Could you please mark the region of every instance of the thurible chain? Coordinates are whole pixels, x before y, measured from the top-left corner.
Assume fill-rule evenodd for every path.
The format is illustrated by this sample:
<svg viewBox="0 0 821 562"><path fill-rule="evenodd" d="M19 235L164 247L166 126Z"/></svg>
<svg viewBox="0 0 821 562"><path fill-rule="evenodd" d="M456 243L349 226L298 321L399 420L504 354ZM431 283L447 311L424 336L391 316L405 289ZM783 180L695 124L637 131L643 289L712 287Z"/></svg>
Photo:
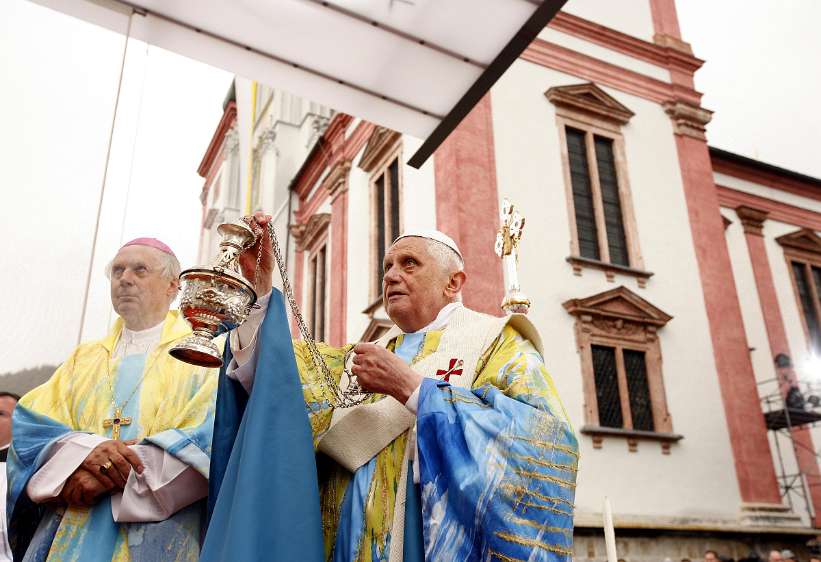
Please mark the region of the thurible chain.
<svg viewBox="0 0 821 562"><path fill-rule="evenodd" d="M321 383L333 398L331 402L334 407L349 407L357 405L369 398L371 394L362 390L355 377L347 368L343 368L343 374L348 377L349 385L343 390L334 379L307 326L300 309L295 299L273 225L269 222L267 226L275 260L281 276L283 285L283 290L299 331L309 350L314 366L321 375ZM255 270L254 286L257 286L263 250L263 245L260 241ZM352 352L352 348L345 354L344 363L346 365Z"/></svg>

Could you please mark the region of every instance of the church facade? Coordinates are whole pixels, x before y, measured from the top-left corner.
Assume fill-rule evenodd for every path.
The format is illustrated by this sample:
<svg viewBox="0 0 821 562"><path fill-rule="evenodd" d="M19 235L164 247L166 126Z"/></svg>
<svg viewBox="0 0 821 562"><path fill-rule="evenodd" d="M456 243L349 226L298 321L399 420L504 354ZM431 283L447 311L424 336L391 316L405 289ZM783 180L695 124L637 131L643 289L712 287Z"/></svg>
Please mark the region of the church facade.
<svg viewBox="0 0 821 562"><path fill-rule="evenodd" d="M737 559L787 546L802 555L821 524L821 480L815 450L821 438L811 427L814 403L790 403L807 415L779 425L782 396L801 401L813 394L805 383L821 371L821 181L708 146L706 130L711 117L692 81L702 63L681 36L673 0L648 0L631 4L630 14L593 0L576 0L562 10L427 163L417 170L404 164L421 141L258 84L252 84L251 131L238 131L237 104L232 91L198 172L203 176L200 261L205 263L217 248L217 225L258 209L272 214L298 303L315 338L334 344L375 339L391 325L380 302L381 255L394 238L406 228L438 228L455 239L464 253L468 278L463 300L468 307L498 315L506 286L494 243L503 198L509 199L526 218L519 263L521 286L534 302L529 315L544 337L546 362L581 441L576 516L576 560L605 560L601 512L605 495L613 502L619 556L628 562L701 557L707 547ZM241 181L238 134L252 138L248 182Z"/></svg>

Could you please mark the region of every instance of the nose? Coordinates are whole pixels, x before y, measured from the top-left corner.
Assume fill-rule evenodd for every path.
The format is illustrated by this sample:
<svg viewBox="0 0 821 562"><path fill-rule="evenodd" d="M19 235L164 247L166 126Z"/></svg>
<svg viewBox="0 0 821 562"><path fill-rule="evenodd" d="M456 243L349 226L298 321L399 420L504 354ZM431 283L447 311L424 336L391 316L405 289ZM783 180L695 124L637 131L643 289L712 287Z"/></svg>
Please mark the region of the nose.
<svg viewBox="0 0 821 562"><path fill-rule="evenodd" d="M129 286L134 284L134 275L130 268L126 268L121 275L119 281L121 285Z"/></svg>
<svg viewBox="0 0 821 562"><path fill-rule="evenodd" d="M392 266L383 272L383 284L387 285L395 283L399 281L399 277L397 269Z"/></svg>

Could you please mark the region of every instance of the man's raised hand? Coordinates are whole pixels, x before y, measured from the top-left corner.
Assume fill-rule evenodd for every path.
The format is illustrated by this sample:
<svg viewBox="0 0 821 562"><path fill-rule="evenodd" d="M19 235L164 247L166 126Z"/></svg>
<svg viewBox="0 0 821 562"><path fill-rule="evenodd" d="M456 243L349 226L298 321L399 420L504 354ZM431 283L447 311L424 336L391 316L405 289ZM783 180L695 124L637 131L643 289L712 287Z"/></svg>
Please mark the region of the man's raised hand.
<svg viewBox="0 0 821 562"><path fill-rule="evenodd" d="M253 215L250 226L258 236L257 242L241 254L239 258L240 267L245 278L253 283L256 277L258 284L254 288L259 298L270 292L272 285L273 263L273 251L268 229L268 225L273 218L259 211ZM257 276L257 259L260 249L262 243L262 254L259 265L259 272Z"/></svg>
<svg viewBox="0 0 821 562"><path fill-rule="evenodd" d="M351 369L352 374L356 375L360 386L367 391L390 395L403 404L407 401L410 396L422 382L423 377L412 369L400 358L386 349L371 343L359 343L354 348L353 365Z"/></svg>

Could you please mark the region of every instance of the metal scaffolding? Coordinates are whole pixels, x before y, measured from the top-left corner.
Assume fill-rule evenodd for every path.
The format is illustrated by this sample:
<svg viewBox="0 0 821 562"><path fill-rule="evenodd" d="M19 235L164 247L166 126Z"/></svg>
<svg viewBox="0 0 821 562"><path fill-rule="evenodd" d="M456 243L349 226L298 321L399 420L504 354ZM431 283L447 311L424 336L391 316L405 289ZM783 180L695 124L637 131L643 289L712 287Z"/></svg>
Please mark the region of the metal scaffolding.
<svg viewBox="0 0 821 562"><path fill-rule="evenodd" d="M797 381L792 374L792 365L789 357L780 353L775 359L777 377L759 382L759 390L768 385L776 387L774 391L760 396L765 422L768 430L772 432L777 465L776 470L782 497L786 498L791 510L797 514L795 503L803 503L811 525L816 520L810 491L811 485L799 462L800 452L808 451L817 458L821 458L817 450L812 450L795 438L795 431L804 428L811 428L821 421L821 386L804 381ZM787 450L791 450L795 460L795 472L788 472L785 456Z"/></svg>

